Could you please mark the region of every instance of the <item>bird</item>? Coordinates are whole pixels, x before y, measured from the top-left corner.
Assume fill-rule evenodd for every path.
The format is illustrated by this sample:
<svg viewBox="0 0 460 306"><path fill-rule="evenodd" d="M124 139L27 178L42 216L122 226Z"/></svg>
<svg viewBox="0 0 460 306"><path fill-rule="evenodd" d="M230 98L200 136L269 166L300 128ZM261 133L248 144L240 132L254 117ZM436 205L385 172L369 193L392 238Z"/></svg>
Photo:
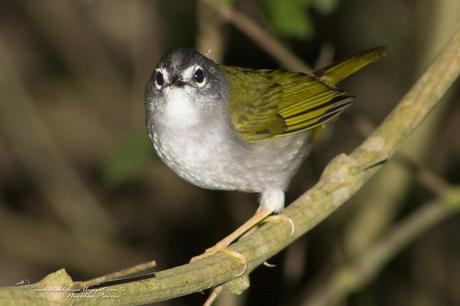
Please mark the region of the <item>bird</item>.
<svg viewBox="0 0 460 306"><path fill-rule="evenodd" d="M311 74L280 70L254 69L218 64L192 48L176 48L164 55L153 70L145 88L144 102L148 135L160 159L181 178L199 187L215 190L233 190L260 194L258 209L252 217L236 230L203 254L207 256L223 250L245 233L271 215L281 214L285 205L285 193L292 178L317 141L322 137L324 128L335 120L354 101L354 96L338 88L337 83L386 54L386 47L377 47L356 54L336 64L330 65Z"/></svg>

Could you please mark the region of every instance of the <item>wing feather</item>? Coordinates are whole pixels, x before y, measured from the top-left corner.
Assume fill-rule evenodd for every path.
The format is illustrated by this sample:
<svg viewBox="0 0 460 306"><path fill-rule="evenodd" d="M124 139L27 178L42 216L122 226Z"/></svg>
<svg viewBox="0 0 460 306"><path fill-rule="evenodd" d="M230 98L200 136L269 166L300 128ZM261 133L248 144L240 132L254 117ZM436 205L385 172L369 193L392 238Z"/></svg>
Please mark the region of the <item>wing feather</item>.
<svg viewBox="0 0 460 306"><path fill-rule="evenodd" d="M324 125L339 115L345 108L349 106L353 98L342 91L322 82L314 76L291 72L286 72L278 70L262 71L246 69L235 67L221 66L228 78L230 85L230 98L227 105L232 123L237 133L246 140L251 141L306 131ZM239 91L232 90L238 86Z"/></svg>

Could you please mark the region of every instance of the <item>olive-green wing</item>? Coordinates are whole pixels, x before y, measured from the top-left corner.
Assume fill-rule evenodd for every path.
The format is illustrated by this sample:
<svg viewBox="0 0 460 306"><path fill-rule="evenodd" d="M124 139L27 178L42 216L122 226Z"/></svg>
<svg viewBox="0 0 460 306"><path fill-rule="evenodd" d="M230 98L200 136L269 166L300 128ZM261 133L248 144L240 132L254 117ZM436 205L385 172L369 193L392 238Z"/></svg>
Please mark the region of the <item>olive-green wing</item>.
<svg viewBox="0 0 460 306"><path fill-rule="evenodd" d="M221 66L229 79L231 96L227 105L234 128L241 137L250 141L289 134L309 130L325 124L337 117L354 99L346 93L337 89L335 85L340 81L378 59L386 54L386 48L381 46L356 54L343 61L315 72L314 77L300 73L286 72L277 70L269 71L260 71L233 67Z"/></svg>
<svg viewBox="0 0 460 306"><path fill-rule="evenodd" d="M352 101L352 97L341 91L320 81L316 77L298 73L275 70L271 71L260 71L233 67L221 66L228 78L230 85L230 98L227 105L232 123L238 134L246 140L251 141L305 131L323 125L338 116Z"/></svg>

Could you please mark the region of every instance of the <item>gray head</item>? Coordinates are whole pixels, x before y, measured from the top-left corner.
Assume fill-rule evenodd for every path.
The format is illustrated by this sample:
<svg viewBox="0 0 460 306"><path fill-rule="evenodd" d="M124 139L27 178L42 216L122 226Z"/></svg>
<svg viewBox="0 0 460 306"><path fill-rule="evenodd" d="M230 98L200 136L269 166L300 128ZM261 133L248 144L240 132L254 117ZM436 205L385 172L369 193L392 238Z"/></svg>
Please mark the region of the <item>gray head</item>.
<svg viewBox="0 0 460 306"><path fill-rule="evenodd" d="M171 50L167 55L163 56L151 75L145 91L145 99L147 115L159 117L173 116L178 120L184 119L185 120L196 119L200 114L212 112L213 109L222 109L228 95L228 86L225 76L216 64L212 61L193 49L183 48Z"/></svg>

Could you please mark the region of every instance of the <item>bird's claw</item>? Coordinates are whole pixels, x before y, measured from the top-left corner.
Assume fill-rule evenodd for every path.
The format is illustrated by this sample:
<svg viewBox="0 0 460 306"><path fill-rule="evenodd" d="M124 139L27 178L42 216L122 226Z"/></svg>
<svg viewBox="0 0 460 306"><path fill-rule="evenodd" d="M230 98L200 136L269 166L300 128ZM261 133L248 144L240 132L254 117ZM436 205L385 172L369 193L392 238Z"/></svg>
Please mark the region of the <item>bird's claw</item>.
<svg viewBox="0 0 460 306"><path fill-rule="evenodd" d="M246 257L240 253L226 246L221 246L218 244L213 247L206 250L203 254L193 257L190 261L190 262L194 262L201 259L211 256L217 253L222 253L235 258L242 262L243 266L242 270L235 277L239 277L243 275L247 272L248 268L248 261Z"/></svg>
<svg viewBox="0 0 460 306"><path fill-rule="evenodd" d="M263 221L264 223L271 222L278 222L283 221L288 222L291 228L290 235L290 236L294 235L296 227L294 221L290 218L287 216L283 214L276 214L278 215L273 215L269 216Z"/></svg>

